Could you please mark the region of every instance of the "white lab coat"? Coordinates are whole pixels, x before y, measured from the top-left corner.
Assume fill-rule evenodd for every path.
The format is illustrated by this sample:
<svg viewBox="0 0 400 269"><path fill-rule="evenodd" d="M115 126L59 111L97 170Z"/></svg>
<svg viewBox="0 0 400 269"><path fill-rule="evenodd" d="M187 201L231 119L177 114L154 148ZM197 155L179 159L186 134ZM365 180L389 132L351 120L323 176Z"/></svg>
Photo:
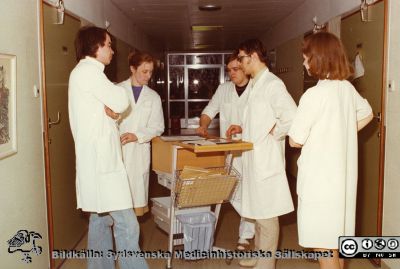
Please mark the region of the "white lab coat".
<svg viewBox="0 0 400 269"><path fill-rule="evenodd" d="M233 124L240 125L239 105L240 101L244 98L245 94L249 87L249 84L244 92L239 96L236 91L235 84L230 81L220 85L213 96L209 103L201 113L209 116L212 120L219 112L220 118L219 120L220 124L220 137L226 137L226 130ZM232 204L238 213L240 214L241 206L241 188L242 180L240 182L234 196L231 201ZM241 175L242 171L242 162L240 153L236 154L233 160L233 166Z"/></svg>
<svg viewBox="0 0 400 269"><path fill-rule="evenodd" d="M226 130L233 124L240 125L240 119L238 107L239 106L239 102L242 98L248 87L245 90L240 97L237 93L234 82L229 81L220 85L213 96L209 103L202 112L202 114L206 114L208 116L212 119L220 112L220 120L219 118L220 126L220 137L226 137Z"/></svg>
<svg viewBox="0 0 400 269"><path fill-rule="evenodd" d="M371 114L372 110L367 100L363 99L348 81L330 80L322 80L314 87L307 90L301 98L296 116L289 132L289 136L296 142L303 145L298 162L297 192L299 197L298 216L299 244L305 247L338 249L338 236L354 236L356 203L358 158L357 121L365 118Z"/></svg>
<svg viewBox="0 0 400 269"><path fill-rule="evenodd" d="M104 65L90 56L80 61L70 74L68 94L69 118L71 129L75 144L77 208L81 208L84 211L100 213L132 208L132 202L127 175L123 163L119 135L116 124L112 119L107 116L104 110L104 104L116 112L121 114L128 106L128 98L123 88L116 86L108 80L103 72Z"/></svg>
<svg viewBox="0 0 400 269"><path fill-rule="evenodd" d="M131 78L118 84L125 88L126 94L129 96L130 104L129 108L122 114L122 119L120 123L120 134L129 132L135 134L139 140L125 144L122 148L124 162L128 175L134 208L146 207L148 203L149 170L150 168L150 143L151 139L164 133L164 120L160 96L155 91L144 85L137 102L135 102L131 85Z"/></svg>
<svg viewBox="0 0 400 269"><path fill-rule="evenodd" d="M249 81L252 86L246 93L246 98L241 105L242 109L242 137L244 141L248 141L253 143L253 150L243 152L242 156L243 166L243 177L248 183L242 185L242 216L254 219L266 219L282 215L293 211L293 205L285 170L285 136L289 128L296 111L296 105L282 81L277 77L266 69L255 83L253 80ZM268 134L276 123L274 135Z"/></svg>

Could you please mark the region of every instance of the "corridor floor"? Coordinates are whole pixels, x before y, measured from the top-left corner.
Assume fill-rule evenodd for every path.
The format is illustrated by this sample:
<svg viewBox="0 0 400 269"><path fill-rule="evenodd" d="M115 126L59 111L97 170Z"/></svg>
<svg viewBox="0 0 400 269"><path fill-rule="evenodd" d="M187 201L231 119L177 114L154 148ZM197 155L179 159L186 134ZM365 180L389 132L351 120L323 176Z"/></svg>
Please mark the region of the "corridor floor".
<svg viewBox="0 0 400 269"><path fill-rule="evenodd" d="M234 250L238 235L238 230L240 218L230 204L223 204L215 238L215 245L222 248ZM155 225L151 213L148 213L144 216L139 218L141 229L140 245L142 250L146 250L150 251L157 250L168 250L168 235ZM296 220L296 213L293 212L280 218L280 239L279 250L289 249L298 251L303 249L298 244ZM173 269L180 269L188 268L199 269L206 269L225 268L234 269L241 268L238 264L238 260L233 260L231 264L227 265L224 259L210 259L194 261L179 260L175 259L173 262ZM281 259L277 261L276 269L318 269L319 267L316 261L300 259ZM169 196L169 191L163 187L157 184L157 180L153 174L150 180L150 197ZM357 259L359 260L350 260L346 261L346 269L371 269L376 268L367 260ZM81 259L66 260L62 265L60 269L82 269L86 268L86 261ZM148 259L149 268L156 269L166 268L166 260ZM85 236L77 246L76 249L86 249L87 236ZM290 185L296 185L292 181ZM291 191L295 196L295 190Z"/></svg>

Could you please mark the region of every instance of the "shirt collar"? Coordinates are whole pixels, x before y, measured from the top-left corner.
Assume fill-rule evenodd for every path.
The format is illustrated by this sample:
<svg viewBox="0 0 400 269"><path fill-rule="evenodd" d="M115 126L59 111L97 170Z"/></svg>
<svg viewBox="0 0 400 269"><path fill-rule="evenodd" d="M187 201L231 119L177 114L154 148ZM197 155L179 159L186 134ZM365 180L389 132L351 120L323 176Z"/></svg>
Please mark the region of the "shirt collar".
<svg viewBox="0 0 400 269"><path fill-rule="evenodd" d="M104 71L105 67L105 65L96 59L92 57L88 56L85 57L85 58L81 60L81 61L90 63L94 65L100 69L102 71Z"/></svg>
<svg viewBox="0 0 400 269"><path fill-rule="evenodd" d="M132 90L133 89L142 90L143 89L143 85L141 86L137 86L131 85Z"/></svg>

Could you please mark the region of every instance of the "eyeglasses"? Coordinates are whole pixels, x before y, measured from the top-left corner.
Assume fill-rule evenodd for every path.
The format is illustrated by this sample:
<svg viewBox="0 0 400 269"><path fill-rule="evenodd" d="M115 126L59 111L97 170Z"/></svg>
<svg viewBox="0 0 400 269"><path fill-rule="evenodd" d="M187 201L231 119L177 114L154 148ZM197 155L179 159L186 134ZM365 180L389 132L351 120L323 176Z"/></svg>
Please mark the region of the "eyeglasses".
<svg viewBox="0 0 400 269"><path fill-rule="evenodd" d="M243 59L243 58L247 57L251 57L251 55L238 55L237 58L238 62L242 63Z"/></svg>

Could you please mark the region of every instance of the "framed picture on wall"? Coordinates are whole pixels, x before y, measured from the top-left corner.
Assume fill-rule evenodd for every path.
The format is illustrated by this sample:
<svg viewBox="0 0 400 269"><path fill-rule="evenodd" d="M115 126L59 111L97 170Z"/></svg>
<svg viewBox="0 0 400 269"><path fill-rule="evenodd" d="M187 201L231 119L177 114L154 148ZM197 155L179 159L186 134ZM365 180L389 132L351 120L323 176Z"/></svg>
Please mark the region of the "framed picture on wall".
<svg viewBox="0 0 400 269"><path fill-rule="evenodd" d="M16 122L16 55L0 54L0 160L17 152Z"/></svg>

